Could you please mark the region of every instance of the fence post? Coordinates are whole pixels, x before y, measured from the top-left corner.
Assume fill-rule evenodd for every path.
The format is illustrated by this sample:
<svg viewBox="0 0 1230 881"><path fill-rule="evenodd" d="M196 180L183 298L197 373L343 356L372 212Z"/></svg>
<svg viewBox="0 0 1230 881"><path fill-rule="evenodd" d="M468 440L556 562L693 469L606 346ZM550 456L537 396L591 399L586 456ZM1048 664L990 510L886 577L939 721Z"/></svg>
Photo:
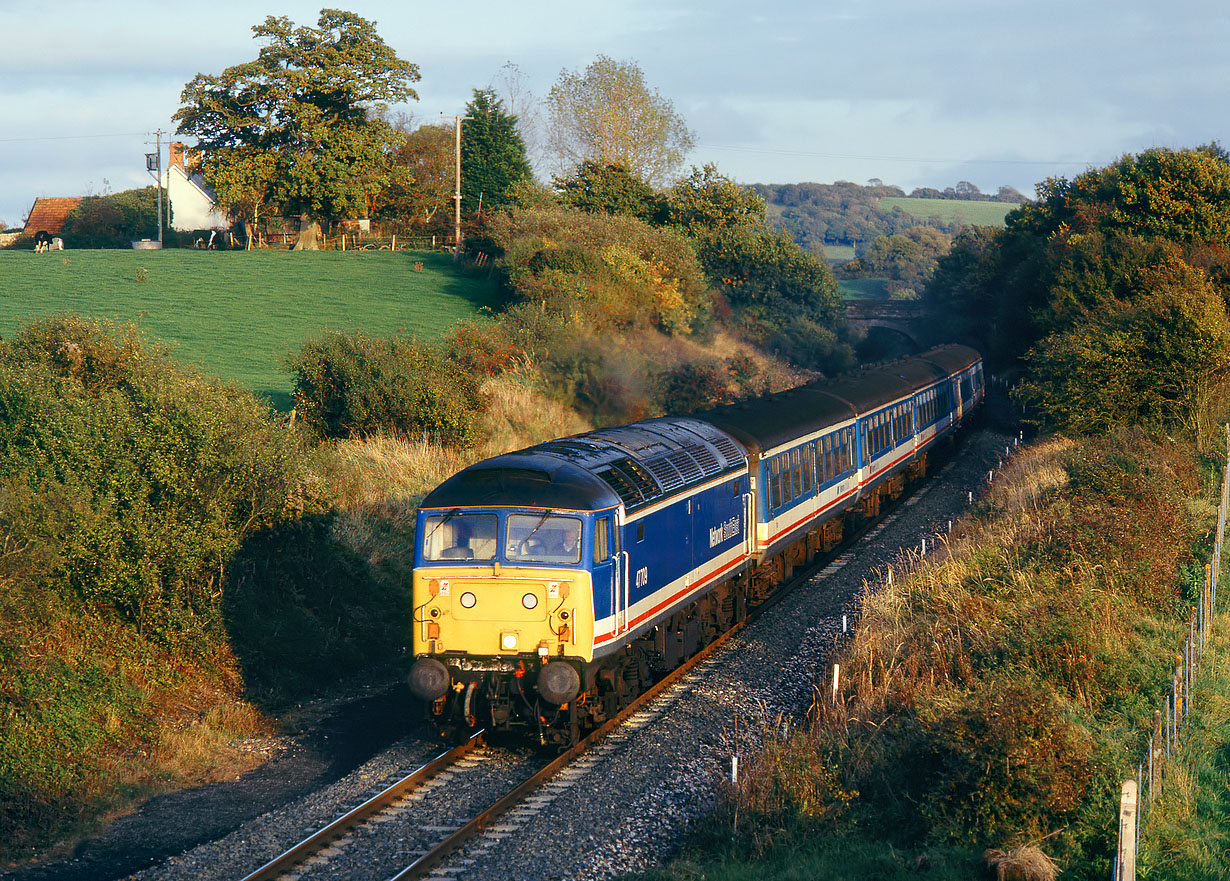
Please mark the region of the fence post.
<svg viewBox="0 0 1230 881"><path fill-rule="evenodd" d="M1127 780L1122 783L1119 824L1119 851L1118 856L1119 878L1123 881L1135 881L1136 843L1137 786L1135 780Z"/></svg>

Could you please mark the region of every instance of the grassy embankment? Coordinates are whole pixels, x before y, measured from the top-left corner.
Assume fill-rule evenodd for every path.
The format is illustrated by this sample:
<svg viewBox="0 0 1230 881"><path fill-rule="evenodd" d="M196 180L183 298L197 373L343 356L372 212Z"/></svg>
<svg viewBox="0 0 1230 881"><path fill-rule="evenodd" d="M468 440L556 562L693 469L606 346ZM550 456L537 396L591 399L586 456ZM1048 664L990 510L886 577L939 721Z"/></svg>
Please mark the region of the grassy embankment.
<svg viewBox="0 0 1230 881"><path fill-rule="evenodd" d="M311 336L325 330L343 331L358 329L375 336L401 331L433 339L457 320L472 316L478 308L496 305L496 292L488 281L454 272L450 255L437 252L380 252L200 251L183 249L162 251L68 251L40 254L29 251L0 251L0 336L9 337L24 320L69 312L136 325L173 348L177 359L269 398L278 409L290 410L291 379L280 362Z"/></svg>
<svg viewBox="0 0 1230 881"><path fill-rule="evenodd" d="M958 222L969 225L986 226L1003 226L1006 215L1018 206L1013 203L901 197L886 197L879 202L884 209L900 208L907 213L923 219L935 217L946 223Z"/></svg>
<svg viewBox="0 0 1230 881"><path fill-rule="evenodd" d="M984 850L1026 847L1039 863L1043 851L1071 878L1106 878L1114 844L1119 781L1133 775L1186 633L1186 620L1210 547L1219 469L1167 438L1133 432L1102 440L1047 440L1016 456L933 558L908 561L909 574L866 596L855 637L839 651L843 684L837 703L819 697L805 721L784 737L776 724L765 733L763 748L741 759L741 785L675 864L648 878L729 881L757 878L880 879L981 877ZM1224 765L1224 749L1213 750L1206 772L1212 779ZM1220 791L1196 810L1225 805L1224 776ZM826 695L831 670L817 671L818 695ZM1208 840L1193 847L1210 853Z"/></svg>

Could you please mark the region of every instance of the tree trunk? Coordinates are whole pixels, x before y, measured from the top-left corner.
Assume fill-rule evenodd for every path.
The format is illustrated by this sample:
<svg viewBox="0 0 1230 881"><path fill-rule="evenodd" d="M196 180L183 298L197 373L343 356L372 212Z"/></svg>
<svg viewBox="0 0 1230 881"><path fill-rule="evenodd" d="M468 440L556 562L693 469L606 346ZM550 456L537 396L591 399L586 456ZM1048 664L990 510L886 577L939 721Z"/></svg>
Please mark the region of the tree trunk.
<svg viewBox="0 0 1230 881"><path fill-rule="evenodd" d="M305 214L300 218L300 227L298 239L292 250L321 250L317 240L320 230L319 223Z"/></svg>

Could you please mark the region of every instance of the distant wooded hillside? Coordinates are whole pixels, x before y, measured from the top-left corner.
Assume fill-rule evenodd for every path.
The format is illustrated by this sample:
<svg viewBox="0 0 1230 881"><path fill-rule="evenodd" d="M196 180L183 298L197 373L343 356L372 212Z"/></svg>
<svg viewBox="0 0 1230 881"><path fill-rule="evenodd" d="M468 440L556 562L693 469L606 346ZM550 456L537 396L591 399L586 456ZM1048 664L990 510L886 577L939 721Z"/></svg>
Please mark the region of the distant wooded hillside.
<svg viewBox="0 0 1230 881"><path fill-rule="evenodd" d="M864 248L877 238L898 235L920 226L932 227L950 235L967 225L1002 225L1005 214L1027 198L1011 187L1001 187L995 195L981 193L976 186L967 182L942 190L932 188L916 189L907 195L902 189L873 180L866 186L844 181L828 184L816 183L753 185L752 189L765 199L769 221L805 249L832 258L836 256L849 259L851 247L860 257Z"/></svg>

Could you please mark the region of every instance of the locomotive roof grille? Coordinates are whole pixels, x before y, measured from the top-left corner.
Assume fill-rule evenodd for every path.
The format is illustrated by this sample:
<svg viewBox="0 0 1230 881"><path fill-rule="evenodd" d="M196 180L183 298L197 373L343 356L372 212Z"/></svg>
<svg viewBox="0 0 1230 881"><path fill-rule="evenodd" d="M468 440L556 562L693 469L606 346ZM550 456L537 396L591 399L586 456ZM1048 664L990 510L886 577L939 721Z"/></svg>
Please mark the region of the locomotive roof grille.
<svg viewBox="0 0 1230 881"><path fill-rule="evenodd" d="M644 500L643 496L628 476L618 469L613 467L607 467L596 472L597 476L607 483L616 493L627 509L631 510L639 507Z"/></svg>
<svg viewBox="0 0 1230 881"><path fill-rule="evenodd" d="M649 472L640 464L626 457L611 463L608 467L595 472L598 476L614 489L628 510L634 510L646 505L664 494Z"/></svg>
<svg viewBox="0 0 1230 881"><path fill-rule="evenodd" d="M729 465L736 464L731 462L719 463L717 456L708 446L699 446L690 451L697 464L705 475L712 475L724 470ZM740 462L743 457L739 457Z"/></svg>
<svg viewBox="0 0 1230 881"><path fill-rule="evenodd" d="M666 460L678 470L683 481L689 483L697 480L706 475L707 471L698 460L701 454L707 454L712 463L716 466L716 458L702 447L694 447L688 450L682 450L668 456ZM717 469L713 467L708 473L716 473Z"/></svg>
<svg viewBox="0 0 1230 881"><path fill-rule="evenodd" d="M668 492L678 488L684 484L684 478L671 461L672 456L668 456L644 461L644 466L653 476L663 491Z"/></svg>
<svg viewBox="0 0 1230 881"><path fill-rule="evenodd" d="M734 442L725 436L710 437L710 441L717 450L725 457L726 461L727 467L731 467L744 461L745 457Z"/></svg>

